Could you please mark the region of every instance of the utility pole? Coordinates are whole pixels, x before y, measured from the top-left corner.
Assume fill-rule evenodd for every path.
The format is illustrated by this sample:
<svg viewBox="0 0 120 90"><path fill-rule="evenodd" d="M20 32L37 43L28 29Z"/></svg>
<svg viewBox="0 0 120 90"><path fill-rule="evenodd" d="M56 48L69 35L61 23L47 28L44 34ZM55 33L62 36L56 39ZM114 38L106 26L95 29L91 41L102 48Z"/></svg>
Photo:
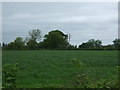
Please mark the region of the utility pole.
<svg viewBox="0 0 120 90"><path fill-rule="evenodd" d="M70 45L71 34L68 34L68 41Z"/></svg>

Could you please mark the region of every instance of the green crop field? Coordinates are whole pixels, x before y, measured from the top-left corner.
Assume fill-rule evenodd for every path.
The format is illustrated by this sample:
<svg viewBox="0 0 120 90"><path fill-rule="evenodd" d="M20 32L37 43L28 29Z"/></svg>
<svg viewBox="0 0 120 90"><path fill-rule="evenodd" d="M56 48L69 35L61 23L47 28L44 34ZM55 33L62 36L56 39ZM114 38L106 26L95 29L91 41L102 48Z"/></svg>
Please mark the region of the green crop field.
<svg viewBox="0 0 120 90"><path fill-rule="evenodd" d="M4 67L5 64L13 64L18 63L18 69L16 81L18 87L27 88L37 88L46 87L61 88L68 87L66 88L71 88L75 87L76 82L77 78L76 76L80 74L81 74L80 68L76 66L73 62L74 59L80 60L81 62L85 64L84 74L86 74L89 79L94 83L100 80L113 81L115 77L117 77L116 71L116 67L118 62L118 52L116 51L78 51L70 50L72 51L66 50L29 50L27 51L3 51L2 54L3 62L2 62Z"/></svg>

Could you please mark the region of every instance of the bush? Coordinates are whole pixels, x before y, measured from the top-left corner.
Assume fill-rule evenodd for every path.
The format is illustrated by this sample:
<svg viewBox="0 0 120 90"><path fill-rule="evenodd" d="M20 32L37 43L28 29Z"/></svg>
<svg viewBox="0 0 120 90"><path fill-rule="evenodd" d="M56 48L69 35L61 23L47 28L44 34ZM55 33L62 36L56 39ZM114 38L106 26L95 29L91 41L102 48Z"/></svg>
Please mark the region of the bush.
<svg viewBox="0 0 120 90"><path fill-rule="evenodd" d="M120 66L117 66L117 70L118 78L114 77L115 78L111 81L105 79L101 79L98 81L94 81L89 78L88 77L86 73L84 72L87 71L86 66L88 66L84 64L81 60L75 58L72 60L74 65L78 68L79 71L80 69L80 75L79 73L76 77L75 86L77 88L100 88L104 89L109 88L120 88L120 83L118 79L120 78L120 74L119 76L120 72Z"/></svg>
<svg viewBox="0 0 120 90"><path fill-rule="evenodd" d="M74 65L78 68L79 71L80 69L80 75L79 73L76 77L75 86L76 87L78 88L78 87L82 88L86 88L88 83L87 75L85 73L86 69L86 65L80 60L75 58L72 60Z"/></svg>
<svg viewBox="0 0 120 90"><path fill-rule="evenodd" d="M5 64L3 68L3 82L4 80L3 88L16 88L16 76L18 69L17 65L19 64Z"/></svg>

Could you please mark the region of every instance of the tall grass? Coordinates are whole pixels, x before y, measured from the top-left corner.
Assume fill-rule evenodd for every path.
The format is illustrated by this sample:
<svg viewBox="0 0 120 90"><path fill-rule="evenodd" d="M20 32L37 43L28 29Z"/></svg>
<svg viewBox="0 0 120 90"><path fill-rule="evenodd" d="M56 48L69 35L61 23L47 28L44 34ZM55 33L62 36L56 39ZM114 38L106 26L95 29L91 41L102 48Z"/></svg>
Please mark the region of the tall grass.
<svg viewBox="0 0 120 90"><path fill-rule="evenodd" d="M116 66L118 62L118 52L116 51L72 51L67 51L47 50L35 51L29 50L31 51L3 51L3 65L4 67L4 64L12 63L10 64L19 63L19 72L17 72L17 74L16 81L19 87L27 88L46 87L52 87L63 88L65 87L70 88L74 87L74 83L76 80L76 78L75 78L81 71L77 68L74 66L73 61L74 58L80 59L81 61L87 65L87 69L83 72L88 75L86 76L89 78L93 81L99 81L101 78L106 80L108 81L112 81L115 77L113 76L116 76L117 78Z"/></svg>

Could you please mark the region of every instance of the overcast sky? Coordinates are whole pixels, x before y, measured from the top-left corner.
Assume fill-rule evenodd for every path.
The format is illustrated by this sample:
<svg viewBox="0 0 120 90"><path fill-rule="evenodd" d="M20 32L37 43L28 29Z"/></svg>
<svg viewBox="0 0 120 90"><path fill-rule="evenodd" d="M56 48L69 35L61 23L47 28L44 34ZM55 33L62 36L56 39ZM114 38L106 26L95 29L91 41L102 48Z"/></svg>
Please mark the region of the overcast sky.
<svg viewBox="0 0 120 90"><path fill-rule="evenodd" d="M116 38L118 38L118 25L117 21L118 17L118 12L117 7L118 9L118 3L116 2L102 2L104 3L98 2L78 2L74 3L62 2L56 2L58 3L53 2L49 3L50 2L35 2L37 3L29 2L24 3L26 2L17 3L13 2L5 3L5 1L2 5L3 14L2 18L3 20L2 25L3 23L3 29L2 27L3 33L3 42L8 43L12 41L17 37L19 36L24 38L28 35L28 31L34 29L39 29L43 32L42 33L43 36L52 30L60 30L66 34L71 34L71 44L78 45L82 43L83 42L85 42L90 39L98 39L102 40L104 45L107 44L112 44L112 41Z"/></svg>

